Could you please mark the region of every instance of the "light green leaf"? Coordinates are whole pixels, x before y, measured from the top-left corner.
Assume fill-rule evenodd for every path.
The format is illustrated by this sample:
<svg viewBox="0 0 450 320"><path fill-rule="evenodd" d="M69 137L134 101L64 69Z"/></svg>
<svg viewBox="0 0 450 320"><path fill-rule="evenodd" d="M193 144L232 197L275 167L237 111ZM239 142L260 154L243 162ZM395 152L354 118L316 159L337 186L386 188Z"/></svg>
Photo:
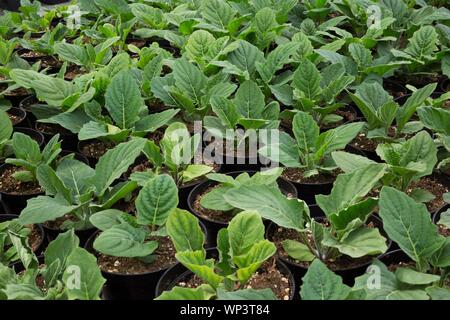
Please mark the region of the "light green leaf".
<svg viewBox="0 0 450 320"><path fill-rule="evenodd" d="M190 251L195 251L202 250L205 239L205 237L199 224L199 222L196 217L187 211L178 209L172 211L167 220L166 225L167 232L171 238L177 252Z"/></svg>

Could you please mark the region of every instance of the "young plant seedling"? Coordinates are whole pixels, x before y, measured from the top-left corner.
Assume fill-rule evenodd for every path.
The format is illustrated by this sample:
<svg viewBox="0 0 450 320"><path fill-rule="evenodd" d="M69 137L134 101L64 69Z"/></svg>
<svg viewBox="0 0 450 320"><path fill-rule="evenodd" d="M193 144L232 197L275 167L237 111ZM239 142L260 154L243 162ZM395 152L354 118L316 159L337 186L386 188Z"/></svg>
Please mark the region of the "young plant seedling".
<svg viewBox="0 0 450 320"><path fill-rule="evenodd" d="M295 140L288 133L280 132L278 143L266 145L258 151L261 155L275 161L279 162L287 168L297 168L304 171L303 176L310 177L321 173L326 173L330 174L338 168L331 157L331 153L337 150L344 149L349 142L352 141L363 128L364 123L353 123L343 125L320 134L320 129L318 125L310 114L300 111L295 116L293 120L293 129Z"/></svg>
<svg viewBox="0 0 450 320"><path fill-rule="evenodd" d="M298 234L300 241L288 240L283 241L283 248L290 257L298 261L309 262L319 259L326 263L331 260L335 261L344 255L353 258L378 255L387 251L386 239L380 234L378 227L368 227L366 223L368 219L377 205L378 199L366 196L384 175L386 170L385 165L381 164L374 164L337 177L330 195L316 195L317 204L324 212L327 224L310 218L308 208L302 200L286 198L279 190L262 185L250 187L244 186L227 192L225 198L231 206L244 210L255 210L264 218L270 220L280 227L295 230Z"/></svg>
<svg viewBox="0 0 450 320"><path fill-rule="evenodd" d="M379 141L394 141L399 139L408 134L413 134L422 129L424 125L419 121L410 121L418 108L429 98L436 88L437 84L433 83L417 90L412 94L402 106L399 106L378 82L367 82L358 86L355 94L349 93L354 102L363 114L367 124L367 138ZM395 120L394 134L390 132Z"/></svg>
<svg viewBox="0 0 450 320"><path fill-rule="evenodd" d="M356 279L354 290L362 291L364 299L377 299L398 300L411 299L415 300L442 299L448 300L450 296L450 289L446 283L449 274L450 258L450 239L438 234L437 226L432 223L429 212L424 204L418 203L404 193L391 187L384 187L381 192L379 204L380 210L379 214L383 221L385 230L389 237L398 244L401 249L415 264L398 265L393 272L391 266L387 266L376 260L370 270L378 270L380 287L376 288L368 288L367 284L372 274L368 273Z"/></svg>
<svg viewBox="0 0 450 320"><path fill-rule="evenodd" d="M139 259L147 263L154 261L158 257L153 252L158 248L159 244L157 240L152 240L152 237L163 236L166 234L165 227L168 217L172 211L177 210L178 200L178 190L176 185L171 177L167 175L158 175L146 183L139 193L136 202L136 215L132 215L115 209L109 209L95 213L90 218L91 223L96 227L102 231L94 241L93 246L96 251L109 256L135 258Z"/></svg>
<svg viewBox="0 0 450 320"><path fill-rule="evenodd" d="M257 290L253 289L244 289L246 284L264 262L273 256L276 251L275 245L264 238L265 229L261 218L256 212L241 212L233 218L228 227L220 230L217 238L219 258L208 258L204 245L205 237L195 216L186 211L176 210L171 213L166 224L167 231L173 242L177 251L176 256L177 260L205 283L196 288L175 287L170 291L163 292L157 299L162 300L184 299L205 300L238 297L250 299L258 297L262 299L273 300L277 298L270 289Z"/></svg>
<svg viewBox="0 0 450 320"><path fill-rule="evenodd" d="M0 263L0 273L2 277L0 284L0 299L17 300L99 300L102 289L105 282L97 265L95 257L84 249L79 247L79 240L72 229L59 236L49 244L44 254L44 261L40 261L29 249L21 253L21 261L25 271L18 273L14 269Z"/></svg>
<svg viewBox="0 0 450 320"><path fill-rule="evenodd" d="M433 140L426 131L421 131L407 141L395 143L389 143L379 144L376 150L377 153L387 166L387 170L386 174L381 181L385 185L392 186L400 190L406 191L412 182L431 174L437 162L437 149ZM374 164L375 162L362 156L340 151L333 153L332 157L339 167L345 172L351 172L356 169L369 165ZM415 189L421 191L415 191L418 196L426 196L427 201L431 200L435 197L421 189Z"/></svg>
<svg viewBox="0 0 450 320"><path fill-rule="evenodd" d="M102 156L94 169L83 163L74 159L68 158L62 160L55 170L45 164L38 166L36 173L39 184L44 188L46 195L30 199L21 214L19 220L24 225L52 221L70 214L71 219L64 220L60 230L71 228L81 230L92 228L89 218L96 212L109 209L118 201L126 197L138 187L137 183L132 181L116 182L142 152L146 141L138 137L128 142L120 144L108 151Z"/></svg>
<svg viewBox="0 0 450 320"><path fill-rule="evenodd" d="M224 197L227 192L232 189L238 188L241 186L247 186L249 187L259 185L266 185L272 188L278 189L277 179L282 175L282 168L275 168L270 170L258 172L251 176L246 172L239 175L235 178L225 174L212 173L205 176L210 180L215 181L219 183L216 187L202 196L200 202L201 206L207 209L221 211L231 211L235 208L229 204Z"/></svg>
<svg viewBox="0 0 450 320"><path fill-rule="evenodd" d="M17 219L1 222L0 225L0 264L7 266L19 261L22 259L26 260L31 259L32 251L29 243L28 238L32 231L29 227L24 226L19 223Z"/></svg>
<svg viewBox="0 0 450 320"><path fill-rule="evenodd" d="M148 180L161 173L168 173L179 187L201 177L213 170L213 167L205 164L191 164L200 146L201 140L201 135L197 132L192 137L184 123L176 122L169 125L166 129L163 137L160 142L159 148L154 141L147 140L146 145L143 151L151 164L152 168L146 171L133 173L130 178L133 181L135 181L144 186Z"/></svg>
<svg viewBox="0 0 450 320"><path fill-rule="evenodd" d="M23 182L37 182L37 168L42 165L50 166L54 166L59 155L62 150L61 147L61 143L59 140L59 134L55 135L41 151L38 143L28 135L18 132L13 134L11 147L15 158L6 158L5 163L21 168L21 170L15 172L12 176L17 180Z"/></svg>

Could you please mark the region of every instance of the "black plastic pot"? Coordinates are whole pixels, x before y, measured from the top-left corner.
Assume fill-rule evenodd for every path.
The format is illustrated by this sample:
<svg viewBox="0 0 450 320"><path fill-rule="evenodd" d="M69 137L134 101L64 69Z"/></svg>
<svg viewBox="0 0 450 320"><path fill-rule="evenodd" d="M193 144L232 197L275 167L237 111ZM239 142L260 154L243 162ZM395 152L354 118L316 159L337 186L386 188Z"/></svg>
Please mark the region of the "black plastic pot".
<svg viewBox="0 0 450 320"><path fill-rule="evenodd" d="M14 194L2 192L0 190L0 194L2 198L2 199L11 212L15 213L19 213L26 207L27 203L28 200L44 193L41 192L37 193L33 193L25 195L19 194ZM0 173L8 167L12 166L10 165L5 163L5 164L0 165Z"/></svg>
<svg viewBox="0 0 450 320"><path fill-rule="evenodd" d="M38 228L41 238L41 240L38 246L34 251L34 253L38 255L42 253L44 249L46 242L47 242L46 235L43 228L40 224L39 224L34 225ZM0 214L0 223L16 219L20 216L13 214Z"/></svg>
<svg viewBox="0 0 450 320"><path fill-rule="evenodd" d="M194 204L196 197L201 194L206 190L211 187L218 184L216 181L208 180L199 184L192 189L189 194L187 200L188 207L189 211L193 213L207 228L209 237L208 242L213 247L216 245L217 235L220 229L228 227L228 223L210 219L201 214L195 209ZM294 185L290 182L282 178L278 178L278 184L282 192L287 195L288 194L296 198L297 196L297 191ZM244 173L246 171L229 172L228 175L236 177L240 174ZM250 171L248 172L251 176L256 173L256 171Z"/></svg>
<svg viewBox="0 0 450 320"><path fill-rule="evenodd" d="M178 263L166 271L160 278L157 284L155 292L155 297L159 296L165 291L169 291L179 283L186 280L194 274L180 263ZM296 285L295 279L292 273L286 265L281 261L277 259L276 262L278 268L280 272L288 278L290 283L290 301L299 296L298 295L297 291L298 289L298 285ZM218 253L216 248L212 248L207 250L207 254L208 258L214 257L216 258L218 257Z"/></svg>
<svg viewBox="0 0 450 320"><path fill-rule="evenodd" d="M106 300L152 300L155 298L154 294L159 280L161 277L170 267L158 271L139 274L130 274L114 273L102 271L103 276L106 280L103 290L103 298ZM93 233L86 243L85 249L94 254L95 254L95 250L93 246L94 241L98 233ZM205 233L207 234L206 228L200 223L200 225Z"/></svg>
<svg viewBox="0 0 450 320"><path fill-rule="evenodd" d="M344 283L350 286L353 286L355 278L365 273L367 267L371 264L371 260L354 267L333 271L338 275L342 277ZM296 282L301 287L303 276L307 273L307 268L288 259L279 255L279 259L285 263L293 274L294 274ZM381 219L373 215L369 217L369 221L373 221L380 230L384 237L388 239L388 245L387 253L391 249L392 242L387 236L384 232L382 228L383 224ZM271 240L274 232L277 225L272 222L266 230L266 239ZM315 220L318 221L323 221L324 217L316 217ZM316 213L319 212L315 209ZM379 256L380 258L383 254Z"/></svg>
<svg viewBox="0 0 450 320"><path fill-rule="evenodd" d="M438 224L439 221L441 217L441 214L450 209L450 204L446 204L448 205L444 205L442 208L435 212L432 218L432 220L434 224Z"/></svg>
<svg viewBox="0 0 450 320"><path fill-rule="evenodd" d="M449 92L450 90L450 79L445 79L445 80L441 82L440 88L442 91L443 92Z"/></svg>
<svg viewBox="0 0 450 320"><path fill-rule="evenodd" d="M75 230L75 233L78 237L80 241L80 247L82 247L86 244L89 239L97 230L96 228L89 228L91 229L81 230ZM54 229L50 228L44 224L43 223L43 228L49 240L49 242L55 240L58 236L58 235L67 231L68 230Z"/></svg>
<svg viewBox="0 0 450 320"><path fill-rule="evenodd" d="M61 145L64 150L70 151L74 152L78 150L78 139L77 135L65 129L59 133L60 137ZM44 137L46 145L54 136L54 134L46 133L39 129L39 122L35 122L35 124L34 128L37 132L41 133ZM51 125L57 126L59 126L55 124Z"/></svg>
<svg viewBox="0 0 450 320"><path fill-rule="evenodd" d="M24 120L25 120L27 115L26 111L18 107L13 107L7 111L8 114L19 118L19 121L13 125L15 126L13 127L22 127L24 124Z"/></svg>
<svg viewBox="0 0 450 320"><path fill-rule="evenodd" d="M0 215L8 214L9 213L9 209L7 207L4 203L2 199L1 198L1 194L0 196Z"/></svg>
<svg viewBox="0 0 450 320"><path fill-rule="evenodd" d="M30 128L34 128L35 126L36 118L32 112L32 106L39 103L39 100L33 95L28 95L28 96L21 100L18 107L26 111L27 115L26 120L27 124Z"/></svg>
<svg viewBox="0 0 450 320"><path fill-rule="evenodd" d="M39 146L42 147L44 145L45 139L43 135L37 131L29 128L21 127L17 127L19 128L14 128L14 132L19 132L25 134L29 136L38 143Z"/></svg>
<svg viewBox="0 0 450 320"><path fill-rule="evenodd" d="M75 159L84 163L88 165L89 165L89 160L82 154L81 153L67 150L62 150L60 154L60 156L64 157L65 156L72 154L74 154L74 159Z"/></svg>
<svg viewBox="0 0 450 320"><path fill-rule="evenodd" d="M396 265L400 263L407 263L412 261L412 259L404 252L400 249L395 249L397 250L392 250L380 256L378 259L382 262L388 267L392 265Z"/></svg>

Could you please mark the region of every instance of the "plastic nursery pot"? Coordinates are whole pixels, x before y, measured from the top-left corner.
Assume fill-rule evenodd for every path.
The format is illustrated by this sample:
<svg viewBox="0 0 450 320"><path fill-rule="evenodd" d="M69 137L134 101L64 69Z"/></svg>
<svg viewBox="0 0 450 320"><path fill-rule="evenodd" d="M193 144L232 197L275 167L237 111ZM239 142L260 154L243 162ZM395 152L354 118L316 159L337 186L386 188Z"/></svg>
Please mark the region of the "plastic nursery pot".
<svg viewBox="0 0 450 320"><path fill-rule="evenodd" d="M14 132L19 132L25 134L29 136L38 143L39 147L41 147L44 145L45 139L43 135L37 131L29 128L21 127L17 127L19 128L14 128Z"/></svg>
<svg viewBox="0 0 450 320"><path fill-rule="evenodd" d="M217 235L220 229L228 227L228 222L213 219L205 216L198 211L195 206L195 203L198 196L203 194L208 189L218 184L217 182L208 180L194 187L189 194L187 201L189 211L193 213L207 228L209 237L208 242L212 247L216 246ZM281 191L285 194L295 198L297 197L297 191L294 185L290 182L280 177L277 181ZM246 171L238 171L236 172L231 172L227 174L235 178ZM250 171L248 172L251 176L256 173L256 171Z"/></svg>
<svg viewBox="0 0 450 320"><path fill-rule="evenodd" d="M11 120L14 127L24 126L23 125L27 115L26 111L18 107L14 107L10 109L7 112Z"/></svg>
<svg viewBox="0 0 450 320"><path fill-rule="evenodd" d="M31 113L32 107L32 106L39 103L39 100L33 95L28 95L28 96L21 100L19 104L19 108L25 110L27 114L26 118L26 122L27 124L30 128L34 128L34 123L36 122L36 118L32 112Z"/></svg>
<svg viewBox="0 0 450 320"><path fill-rule="evenodd" d="M449 92L450 90L450 79L446 79L442 81L440 87L442 91L442 92L446 93L444 92Z"/></svg>
<svg viewBox="0 0 450 320"><path fill-rule="evenodd" d="M167 270L160 278L157 284L155 292L155 297L159 296L165 291L169 291L179 284L179 283L185 281L194 274L180 263L178 263ZM296 289L298 286L292 273L286 265L281 261L277 258L276 264L279 271L289 280L290 288L290 293L289 300L293 300L294 298L298 296ZM218 257L218 253L216 248L207 249L207 257L209 258L213 257L216 258Z"/></svg>
<svg viewBox="0 0 450 320"><path fill-rule="evenodd" d="M57 134L61 135L60 136L61 145L64 150L73 151L78 151L78 139L77 135L73 133L68 130L63 128L56 124L47 124L39 122L35 122L34 129L43 135L46 143L47 143Z"/></svg>
<svg viewBox="0 0 450 320"><path fill-rule="evenodd" d="M439 221L441 217L441 214L450 209L450 204L446 204L440 209L435 212L432 218L432 220L434 224L438 224Z"/></svg>
<svg viewBox="0 0 450 320"><path fill-rule="evenodd" d="M4 215L9 213L9 209L7 207L4 203L3 200L2 201L0 197L0 215Z"/></svg>
<svg viewBox="0 0 450 320"><path fill-rule="evenodd" d="M371 263L372 259L368 259L351 267L338 269L339 270L333 270L335 273L343 278L344 283L350 286L353 286L355 278L363 274ZM306 265L299 264L288 258L278 253L279 259L287 265L290 270L294 275L298 286L301 286L303 277L306 273L308 268ZM387 251L388 253L392 245L392 242L387 236L382 228L383 224L380 218L376 217L375 215L371 215L367 221L372 222L380 229L380 233L387 239ZM272 239L276 229L278 226L272 222L266 230L266 237L269 241L273 241ZM320 217L315 217L314 219L319 222L324 220L324 216ZM316 214L318 213L318 209L316 209ZM384 256L382 254L377 257Z"/></svg>
<svg viewBox="0 0 450 320"><path fill-rule="evenodd" d="M80 247L82 247L86 244L89 239L97 230L97 229L93 227L88 229L82 230L75 230L75 233L78 237L80 241ZM43 224L42 225L44 230L48 238L49 242L55 240L58 236L58 235L67 231L68 230L64 230L57 228L51 227L45 223Z"/></svg>
<svg viewBox="0 0 450 320"><path fill-rule="evenodd" d="M401 263L407 263L412 261L412 259L404 252L400 249L395 249L397 250L392 250L387 252L379 257L377 258L382 262L389 268L390 266L397 265Z"/></svg>
<svg viewBox="0 0 450 320"><path fill-rule="evenodd" d="M39 224L35 224L34 227L37 228L37 232L38 232L40 237L40 241L36 244L35 249L32 251L38 255L42 253L45 246L46 240L46 236L43 227ZM13 214L5 214L1 215L0 213L0 223L16 219L20 216Z"/></svg>
<svg viewBox="0 0 450 320"><path fill-rule="evenodd" d="M28 200L35 197L43 194L43 191L35 192L37 191L31 192L22 193L14 192L7 192L0 190L0 194L3 201L12 213L20 213L26 206ZM1 177L6 170L13 166L5 163L0 166L0 175Z"/></svg>
<svg viewBox="0 0 450 320"><path fill-rule="evenodd" d="M103 290L103 299L108 300L152 300L155 298L154 294L159 280L164 273L174 265L156 271L137 274L114 273L101 270L103 276L106 280ZM98 232L96 232L86 241L85 249L93 254L97 253L93 247L93 244ZM205 234L207 235L206 229L200 222L200 225Z"/></svg>
<svg viewBox="0 0 450 320"><path fill-rule="evenodd" d="M0 1L0 9L1 9L9 11L18 11L20 6L20 0L4 0Z"/></svg>
<svg viewBox="0 0 450 320"><path fill-rule="evenodd" d="M81 153L68 150L62 150L60 154L61 157L64 157L69 155L72 154L74 155L74 159L75 159L84 163L88 165L89 165L89 160L82 154Z"/></svg>

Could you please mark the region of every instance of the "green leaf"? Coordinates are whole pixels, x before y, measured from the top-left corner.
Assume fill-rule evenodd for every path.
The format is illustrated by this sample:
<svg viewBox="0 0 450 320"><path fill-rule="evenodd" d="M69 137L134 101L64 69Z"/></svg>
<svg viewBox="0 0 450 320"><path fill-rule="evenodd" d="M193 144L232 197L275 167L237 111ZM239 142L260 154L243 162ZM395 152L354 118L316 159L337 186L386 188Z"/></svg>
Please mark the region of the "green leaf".
<svg viewBox="0 0 450 320"><path fill-rule="evenodd" d="M233 218L227 227L229 240L231 251L232 256L237 256L245 254L249 251L254 244L264 239L265 232L265 228L260 215L255 212L246 211L240 213Z"/></svg>
<svg viewBox="0 0 450 320"><path fill-rule="evenodd" d="M147 232L140 228L136 228L126 223L114 226L101 233L95 240L93 245L96 250L104 254L119 257L146 257L153 253L159 245L156 241L145 242L145 238L147 237Z"/></svg>
<svg viewBox="0 0 450 320"><path fill-rule="evenodd" d="M176 115L177 115L180 110L173 109L169 109L158 113L153 113L149 115L144 117L137 121L135 127L135 131L152 132L156 131L159 128L165 125Z"/></svg>
<svg viewBox="0 0 450 320"><path fill-rule="evenodd" d="M214 288L217 288L222 282L224 278L220 275L218 275L215 271L214 261L212 259L206 260L205 254L206 254L204 250L198 250L196 251L187 251L177 252L176 255L177 260L194 273Z"/></svg>
<svg viewBox="0 0 450 320"><path fill-rule="evenodd" d="M420 119L424 126L437 132L447 134L445 135L450 135L450 129L448 125L450 122L450 111L442 108L437 108L430 106L422 106L416 110L417 112L420 118Z"/></svg>
<svg viewBox="0 0 450 320"><path fill-rule="evenodd" d="M101 157L96 166L95 171L95 175L89 179L95 187L96 191L99 196L103 195L107 188L125 172L126 172L143 150L145 143L145 139L134 139L128 142L119 144L114 148L108 151Z"/></svg>
<svg viewBox="0 0 450 320"><path fill-rule="evenodd" d="M415 189L408 195L416 201L418 202L425 203L429 202L436 198L436 196L432 193L424 189Z"/></svg>
<svg viewBox="0 0 450 320"><path fill-rule="evenodd" d="M97 228L102 231L105 231L121 223L121 216L125 214L124 212L116 209L108 209L96 213L92 215L89 219L92 224L93 225Z"/></svg>
<svg viewBox="0 0 450 320"><path fill-rule="evenodd" d="M79 207L72 205L67 205L67 203L57 199L45 196L39 196L31 199L27 203L27 207L22 211L19 220L24 225L42 223L49 221L53 221L65 215L70 213Z"/></svg>
<svg viewBox="0 0 450 320"><path fill-rule="evenodd" d="M205 175L212 171L214 169L212 166L199 164L190 164L192 165L188 165L186 169L182 172L182 181L183 183L187 183Z"/></svg>
<svg viewBox="0 0 450 320"><path fill-rule="evenodd" d="M320 129L316 122L310 114L303 112L298 112L294 117L292 125L294 134L297 141L298 148L300 149L302 153L307 154L311 152L316 146L316 142L319 136Z"/></svg>
<svg viewBox="0 0 450 320"><path fill-rule="evenodd" d="M365 167L369 165L376 164L376 162L367 158L363 156L350 153L342 151L336 151L332 153L332 157L338 167L341 168L344 172L348 173L360 168Z"/></svg>
<svg viewBox="0 0 450 320"><path fill-rule="evenodd" d="M221 186L213 189L207 193L202 196L200 200L200 205L205 208L212 210L225 211L229 211L234 208L225 200L224 195L227 191L232 188L228 186Z"/></svg>
<svg viewBox="0 0 450 320"><path fill-rule="evenodd" d="M342 174L337 177L330 195L316 195L316 200L319 207L323 210L327 217L331 216L333 213L337 214L342 210L350 206L355 204L375 187L380 179L384 176L386 169L385 165L381 164L373 164L353 171L349 173Z"/></svg>
<svg viewBox="0 0 450 320"><path fill-rule="evenodd" d="M13 132L13 127L8 115L5 111L1 110L0 111L0 143L5 142L3 141L9 140Z"/></svg>
<svg viewBox="0 0 450 320"><path fill-rule="evenodd" d="M405 50L405 52L413 56L417 59L421 60L426 59L430 59L437 48L436 43L437 45L438 37L437 32L433 26L423 26L418 30L417 30L409 40L408 46Z"/></svg>
<svg viewBox="0 0 450 320"><path fill-rule="evenodd" d="M239 40L239 47L228 55L228 61L247 74L249 77L253 75L256 69L256 63L264 61L264 55L262 51L261 51L255 46L248 42L243 40Z"/></svg>
<svg viewBox="0 0 450 320"><path fill-rule="evenodd" d="M347 255L353 258L359 258L372 255L378 255L385 252L388 248L386 244L386 239L382 236L377 228L358 228L358 229L351 231L344 239L338 240L328 236L327 232L325 238L322 243L325 246L337 248L340 253Z"/></svg>
<svg viewBox="0 0 450 320"><path fill-rule="evenodd" d="M159 175L149 181L141 190L136 200L137 218L138 223L144 225L159 226L164 225L169 215L178 205L178 190L176 184L170 176L166 175Z"/></svg>
<svg viewBox="0 0 450 320"><path fill-rule="evenodd" d="M302 93L302 96L310 99L314 99L316 95L320 93L321 89L320 84L321 80L321 76L319 71L316 67L311 61L307 60L302 60L294 74L293 82L293 86Z"/></svg>
<svg viewBox="0 0 450 320"><path fill-rule="evenodd" d="M384 229L390 238L398 244L405 253L418 263L419 269L424 260L431 256L443 243L443 239L438 235L436 226L432 223L430 215L424 204L420 204L402 192L390 187L383 187L380 196L379 207L381 208L379 213L383 221Z"/></svg>
<svg viewBox="0 0 450 320"><path fill-rule="evenodd" d="M432 83L414 92L407 100L403 106L398 110L397 121L398 130L401 132L409 120L416 111L416 109L422 105L426 99L428 99L435 90L438 83Z"/></svg>
<svg viewBox="0 0 450 320"><path fill-rule="evenodd" d="M228 31L228 27L231 22L235 16L236 12L226 1L220 0L207 0L203 1L199 9L199 11L203 19L210 25L214 26L214 31L220 32L224 32L224 33Z"/></svg>
<svg viewBox="0 0 450 320"><path fill-rule="evenodd" d="M184 301L189 300L187 301L194 300L210 300L216 293L214 289L210 285L206 284L202 284L196 288L175 287L170 291L165 291L158 297L154 300L180 300Z"/></svg>
<svg viewBox="0 0 450 320"><path fill-rule="evenodd" d="M187 211L178 209L172 211L167 220L166 225L167 232L171 238L177 252L190 251L195 251L202 250L205 239L204 235L197 219L197 218Z"/></svg>
<svg viewBox="0 0 450 320"><path fill-rule="evenodd" d="M173 75L175 80L176 86L189 96L198 106L201 100L200 100L207 83L207 79L205 75L195 66L189 62L186 58L181 58L176 60L173 64Z"/></svg>
<svg viewBox="0 0 450 320"><path fill-rule="evenodd" d="M405 268L401 267L396 269L395 274L398 280L404 283L412 285L421 285L430 284L434 282L436 282L440 280L440 276L419 272L409 268Z"/></svg>
<svg viewBox="0 0 450 320"><path fill-rule="evenodd" d="M268 289L257 289L259 290L251 289L243 289L235 291L226 291L221 288L218 288L217 293L217 300L251 300L255 301L262 300L277 300L276 296L271 289L267 288Z"/></svg>
<svg viewBox="0 0 450 320"><path fill-rule="evenodd" d="M37 164L42 158L41 152L38 143L28 135L18 132L14 132L12 140L12 145L14 152L15 156L20 159L27 161L33 164Z"/></svg>
<svg viewBox="0 0 450 320"><path fill-rule="evenodd" d="M292 258L299 261L304 261L309 262L314 260L315 256L306 245L300 242L292 240L286 240L282 243L284 251Z"/></svg>
<svg viewBox="0 0 450 320"><path fill-rule="evenodd" d="M282 227L294 229L299 231L304 228L303 213L305 210L305 203L296 199L290 199L285 196L276 188L263 185L259 185L255 186L242 186L238 188L235 188L227 192L224 197L228 203L237 208L244 210L255 210L264 218L272 221Z"/></svg>
<svg viewBox="0 0 450 320"><path fill-rule="evenodd" d="M59 234L56 239L51 242L50 243L45 251L45 265L49 266L58 261L60 270L64 270L67 265L67 259L71 254L79 245L79 238L75 234L74 229Z"/></svg>
<svg viewBox="0 0 450 320"><path fill-rule="evenodd" d="M362 130L364 123L360 122L356 122L343 125L341 125L334 129L329 130L321 134L318 138L316 142L316 150L317 150L315 155L316 161L318 161L328 154L332 152L337 150L344 149L358 134Z"/></svg>
<svg viewBox="0 0 450 320"><path fill-rule="evenodd" d="M265 104L264 94L261 91L261 90L255 82L251 81L244 81L240 86L236 93L234 101L238 112L244 117L250 119L258 119L262 118L262 114Z"/></svg>
<svg viewBox="0 0 450 320"><path fill-rule="evenodd" d="M236 274L238 280L243 284L247 283L247 282L261 266L263 262L273 256L276 252L276 246L272 243L267 240L262 240L254 244L245 254L238 256L233 256L233 261L238 267Z"/></svg>
<svg viewBox="0 0 450 320"><path fill-rule="evenodd" d="M71 195L71 191L65 186L62 180L58 177L56 173L49 165L44 164L39 166L36 173L40 186L44 188L47 195L57 196L67 201L67 204L70 204L72 199Z"/></svg>
<svg viewBox="0 0 450 320"><path fill-rule="evenodd" d="M303 300L345 300L350 293L350 288L343 284L341 277L335 274L327 268L325 264L318 259L316 259L310 265L306 274L303 278L303 283L301 287L300 295Z"/></svg>
<svg viewBox="0 0 450 320"><path fill-rule="evenodd" d="M256 67L262 79L267 83L271 81L277 71L283 68L283 66L287 64L291 61L290 58L297 50L298 46L297 42L287 42L289 43L282 44L278 46L272 51L268 55L266 61L262 62L256 62Z"/></svg>
<svg viewBox="0 0 450 320"><path fill-rule="evenodd" d="M362 45L358 43L351 43L349 46L349 51L353 59L355 60L359 67L367 67L371 65L372 63L372 55L370 50L366 48Z"/></svg>
<svg viewBox="0 0 450 320"><path fill-rule="evenodd" d="M425 289L427 293L431 298L433 300L450 300L450 290L447 288L443 288L435 286L432 286Z"/></svg>
<svg viewBox="0 0 450 320"><path fill-rule="evenodd" d="M80 248L75 248L71 253L67 260L67 266L63 275L63 281L66 286L69 300L100 300L100 296L103 286L106 281L102 276L101 272L98 267L96 257L84 249Z"/></svg>
<svg viewBox="0 0 450 320"><path fill-rule="evenodd" d="M131 128L138 119L139 113L144 106L144 101L141 95L139 87L134 77L127 71L123 71L116 75L112 80L110 85L109 85L105 95L105 107L117 125L122 129L126 129Z"/></svg>

